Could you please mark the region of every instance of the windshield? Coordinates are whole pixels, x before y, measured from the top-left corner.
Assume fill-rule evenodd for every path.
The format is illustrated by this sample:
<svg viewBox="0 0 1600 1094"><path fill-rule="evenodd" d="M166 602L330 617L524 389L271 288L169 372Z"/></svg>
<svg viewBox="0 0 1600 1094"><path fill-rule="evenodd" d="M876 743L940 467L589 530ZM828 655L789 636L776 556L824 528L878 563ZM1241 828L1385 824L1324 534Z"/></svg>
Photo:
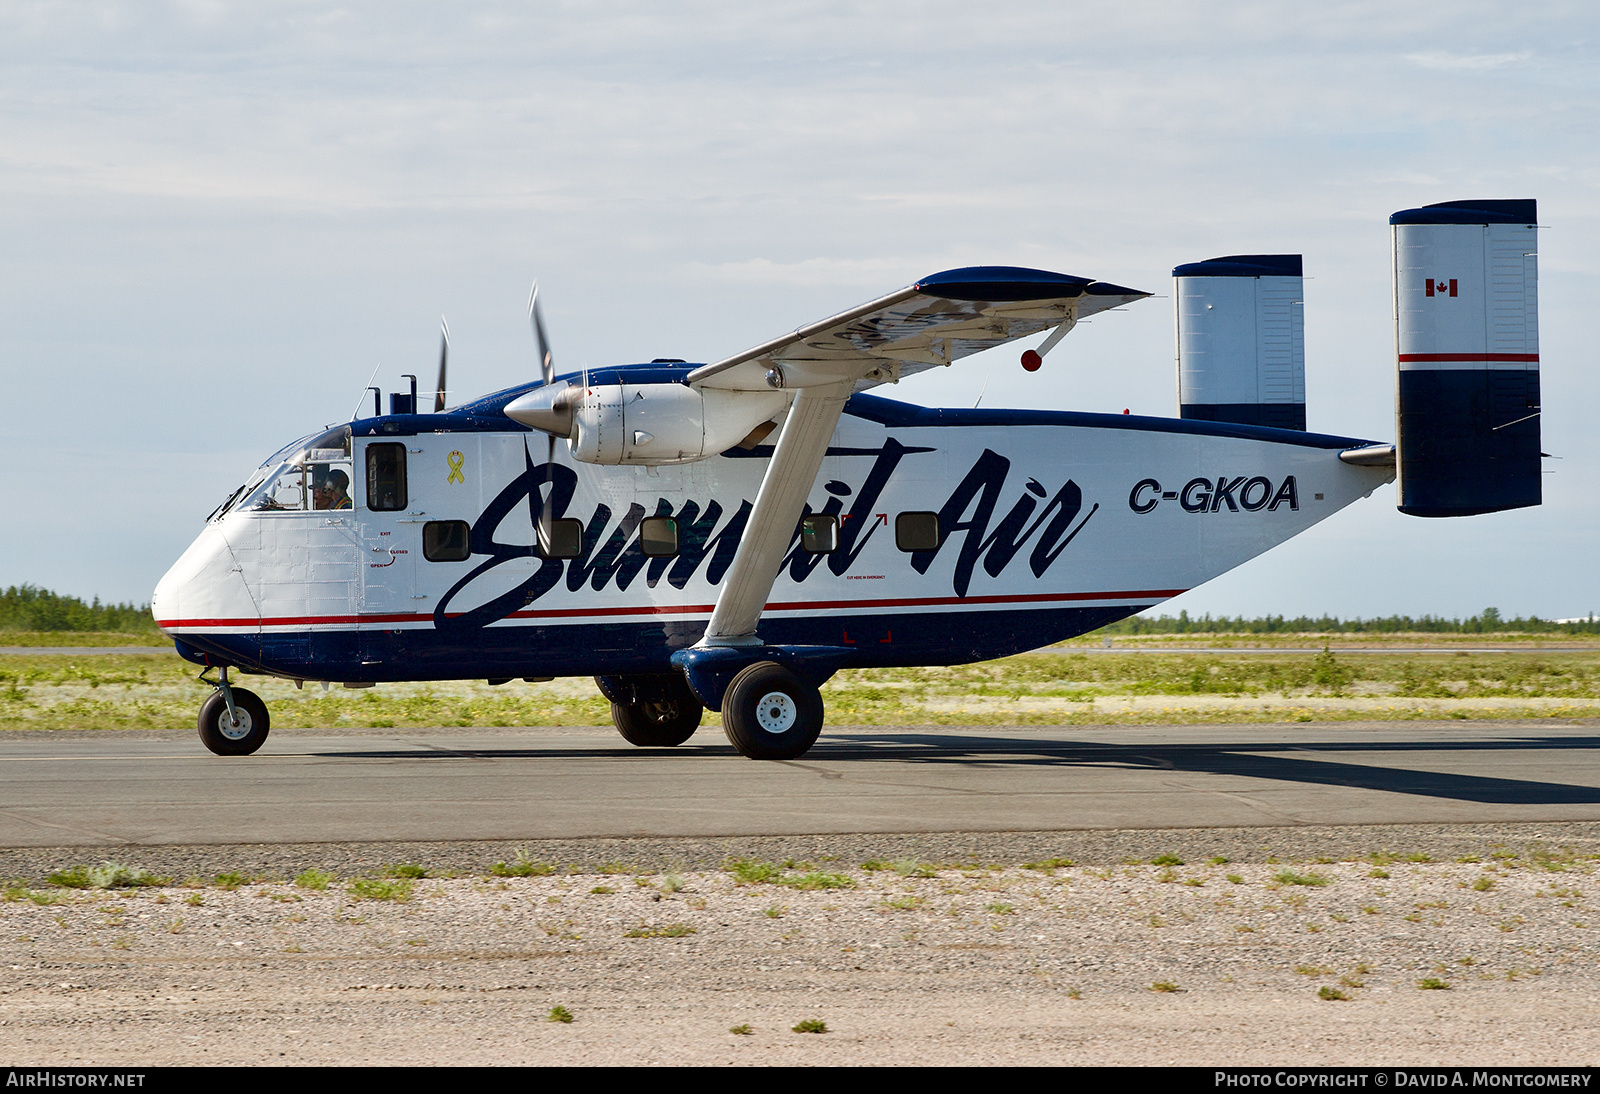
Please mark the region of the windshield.
<svg viewBox="0 0 1600 1094"><path fill-rule="evenodd" d="M208 521L219 520L234 511L297 511L349 508L353 505L349 495L351 444L351 431L349 425L339 425L319 434L299 439L271 456L208 517Z"/></svg>

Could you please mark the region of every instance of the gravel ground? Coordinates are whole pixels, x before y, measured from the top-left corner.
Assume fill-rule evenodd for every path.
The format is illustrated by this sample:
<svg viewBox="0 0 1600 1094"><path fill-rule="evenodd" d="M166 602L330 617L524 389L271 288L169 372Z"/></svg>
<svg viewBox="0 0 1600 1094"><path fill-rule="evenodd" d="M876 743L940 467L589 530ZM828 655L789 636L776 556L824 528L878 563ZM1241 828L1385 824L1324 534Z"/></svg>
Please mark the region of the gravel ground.
<svg viewBox="0 0 1600 1094"><path fill-rule="evenodd" d="M1600 909L1591 892L1597 824L1052 833L720 841L619 841L523 846L528 860L563 864L547 876L491 876L487 864L517 851L489 844L129 849L124 862L180 876L231 871L278 881L71 891L42 885L38 872L82 861L82 849L5 853L0 872L16 878L0 904L0 1058L11 1064L466 1063L933 1064L937 1063L1595 1065ZM408 860L467 875L357 884L351 875ZM294 874L314 866L338 875L325 889L294 883ZM827 1033L794 1032L807 1018L826 1024Z"/></svg>

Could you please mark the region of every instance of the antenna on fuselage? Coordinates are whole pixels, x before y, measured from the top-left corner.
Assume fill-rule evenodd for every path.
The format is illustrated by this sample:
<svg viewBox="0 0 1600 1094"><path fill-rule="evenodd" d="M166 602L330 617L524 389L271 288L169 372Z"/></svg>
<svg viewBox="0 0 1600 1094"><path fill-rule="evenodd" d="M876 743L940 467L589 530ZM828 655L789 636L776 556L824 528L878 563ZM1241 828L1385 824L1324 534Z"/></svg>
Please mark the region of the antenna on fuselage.
<svg viewBox="0 0 1600 1094"><path fill-rule="evenodd" d="M363 389L349 419L354 421L359 414L361 402L365 397L367 391L375 392L374 416L381 416L381 392L378 388L371 386L382 363L376 365L369 379L368 385Z"/></svg>

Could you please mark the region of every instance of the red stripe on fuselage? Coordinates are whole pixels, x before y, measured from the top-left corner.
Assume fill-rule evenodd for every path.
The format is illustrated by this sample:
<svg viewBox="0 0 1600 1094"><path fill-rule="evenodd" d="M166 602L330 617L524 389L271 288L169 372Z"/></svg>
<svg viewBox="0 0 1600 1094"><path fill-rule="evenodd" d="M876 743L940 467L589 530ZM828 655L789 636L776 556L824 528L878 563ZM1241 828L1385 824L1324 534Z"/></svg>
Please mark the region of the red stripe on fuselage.
<svg viewBox="0 0 1600 1094"><path fill-rule="evenodd" d="M880 599L874 600L824 600L768 603L765 611L808 611L1003 604L1020 605L1102 600L1142 600L1172 598L1187 589L1100 592ZM222 619L159 620L156 624L164 630L233 627L333 626L381 623L424 622L433 618L430 612L386 615L293 617ZM715 605L650 606L517 611L504 618L512 619L586 618L634 615L710 615ZM464 613L449 613L451 619Z"/></svg>

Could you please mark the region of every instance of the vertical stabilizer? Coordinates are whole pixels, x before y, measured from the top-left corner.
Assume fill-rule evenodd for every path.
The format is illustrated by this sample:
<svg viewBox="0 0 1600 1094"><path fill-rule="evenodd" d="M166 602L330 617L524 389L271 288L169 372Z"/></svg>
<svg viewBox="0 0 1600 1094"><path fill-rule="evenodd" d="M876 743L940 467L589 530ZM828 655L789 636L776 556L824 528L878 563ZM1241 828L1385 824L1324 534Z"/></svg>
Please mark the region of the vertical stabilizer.
<svg viewBox="0 0 1600 1094"><path fill-rule="evenodd" d="M1179 405L1180 417L1305 430L1302 267L1300 255L1237 255L1182 265L1174 269L1176 306Z"/></svg>
<svg viewBox="0 0 1600 1094"><path fill-rule="evenodd" d="M1536 202L1530 199L1447 202L1392 214L1397 368L1397 431L1399 510L1417 516L1462 516L1537 505L1541 502L1539 361L1537 311Z"/></svg>

